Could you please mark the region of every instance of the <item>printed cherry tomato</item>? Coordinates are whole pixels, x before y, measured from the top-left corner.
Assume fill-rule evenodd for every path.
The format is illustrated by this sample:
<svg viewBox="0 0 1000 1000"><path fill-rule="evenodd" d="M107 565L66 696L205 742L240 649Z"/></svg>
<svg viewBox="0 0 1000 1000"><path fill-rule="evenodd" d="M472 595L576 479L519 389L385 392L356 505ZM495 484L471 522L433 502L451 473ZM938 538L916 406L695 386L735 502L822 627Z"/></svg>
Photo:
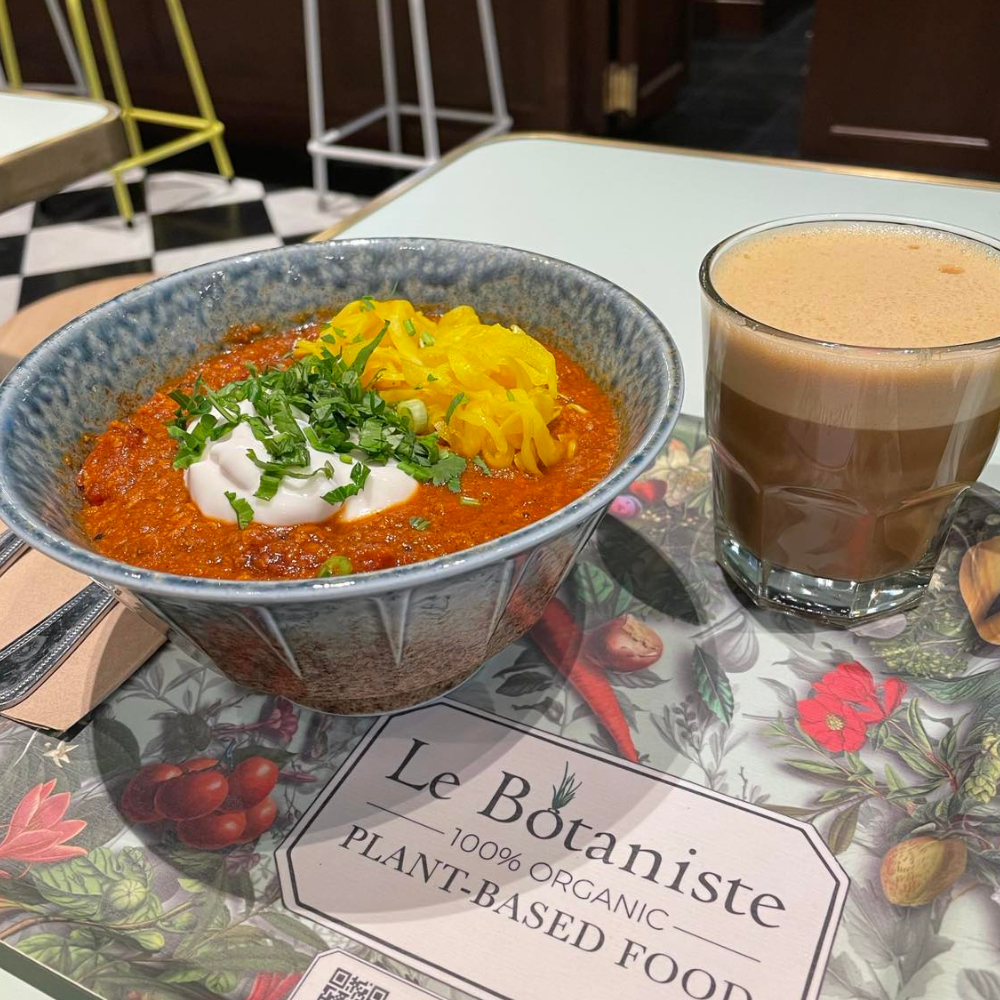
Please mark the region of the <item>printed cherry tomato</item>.
<svg viewBox="0 0 1000 1000"><path fill-rule="evenodd" d="M198 771L175 778L161 787L155 797L155 806L165 818L179 820L187 820L204 816L217 810L226 798L229 788L227 778L218 771Z"/></svg>
<svg viewBox="0 0 1000 1000"><path fill-rule="evenodd" d="M277 815L277 804L269 797L244 811L246 823L240 842L244 843L254 840L271 826Z"/></svg>
<svg viewBox="0 0 1000 1000"><path fill-rule="evenodd" d="M178 765L185 773L214 769L220 764L217 758L201 757L199 758L193 758L183 762Z"/></svg>
<svg viewBox="0 0 1000 1000"><path fill-rule="evenodd" d="M260 802L268 796L276 785L279 769L273 761L260 756L253 756L242 761L234 767L229 777L229 796L225 804L226 808L246 809Z"/></svg>
<svg viewBox="0 0 1000 1000"><path fill-rule="evenodd" d="M242 812L221 812L183 821L177 823L177 834L179 839L188 846L205 849L216 849L227 846L238 841L243 835L246 825L246 820Z"/></svg>
<svg viewBox="0 0 1000 1000"><path fill-rule="evenodd" d="M149 823L165 818L155 805L155 795L162 783L175 779L181 775L182 771L174 765L165 763L156 763L144 767L134 775L127 785L121 799L122 810L128 821L136 823Z"/></svg>

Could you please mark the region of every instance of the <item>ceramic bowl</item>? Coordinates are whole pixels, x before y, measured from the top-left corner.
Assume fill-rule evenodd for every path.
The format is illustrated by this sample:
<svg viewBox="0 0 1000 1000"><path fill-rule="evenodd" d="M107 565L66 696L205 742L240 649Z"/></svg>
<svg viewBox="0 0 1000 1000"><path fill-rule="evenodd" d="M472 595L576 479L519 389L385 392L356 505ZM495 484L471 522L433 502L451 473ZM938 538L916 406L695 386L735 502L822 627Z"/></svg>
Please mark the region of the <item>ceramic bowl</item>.
<svg viewBox="0 0 1000 1000"><path fill-rule="evenodd" d="M678 412L682 390L681 361L665 329L649 310L621 288L589 271L533 253L494 245L430 239L381 238L297 245L194 267L132 290L72 321L33 350L0 385L0 517L31 546L108 587L127 604L139 602L202 650L229 676L255 689L281 695L307 706L336 713L369 714L419 704L460 684L485 660L532 627L611 501L633 481L665 444ZM623 427L622 446L614 468L598 485L563 509L514 533L454 554L411 565L343 578L271 582L214 580L173 575L119 563L91 551L77 523L80 500L73 478L86 451L80 436L96 433L199 358L214 354L229 327L254 321L267 330L287 329L365 294L387 298L391 292L420 304L473 304L482 315L536 331L580 362L612 397Z"/></svg>

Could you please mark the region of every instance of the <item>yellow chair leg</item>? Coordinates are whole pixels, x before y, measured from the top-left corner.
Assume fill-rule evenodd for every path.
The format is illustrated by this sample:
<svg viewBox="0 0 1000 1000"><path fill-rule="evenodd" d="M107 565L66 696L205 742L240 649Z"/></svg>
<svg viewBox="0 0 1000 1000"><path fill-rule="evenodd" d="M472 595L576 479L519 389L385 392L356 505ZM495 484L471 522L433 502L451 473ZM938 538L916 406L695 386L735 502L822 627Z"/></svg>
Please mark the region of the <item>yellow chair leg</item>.
<svg viewBox="0 0 1000 1000"><path fill-rule="evenodd" d="M119 106L128 145L131 157L139 155L143 150L137 123L133 117L133 106L106 0L92 0L100 35L116 100Z"/></svg>
<svg viewBox="0 0 1000 1000"><path fill-rule="evenodd" d="M5 0L0 0L0 57L9 86L14 92L22 89L23 82L13 36L12 28Z"/></svg>
<svg viewBox="0 0 1000 1000"><path fill-rule="evenodd" d="M112 169L113 187L117 208L122 218L128 226L132 227L134 218L134 208L130 193L124 179L122 167L121 165Z"/></svg>
<svg viewBox="0 0 1000 1000"><path fill-rule="evenodd" d="M182 57L196 101L200 116L212 125L221 124L217 119L186 17L180 0L166 0L166 4L174 29ZM214 154L219 172L223 177L232 178L234 174L233 168L222 136L221 131L209 141ZM96 3L104 0L95 0Z"/></svg>

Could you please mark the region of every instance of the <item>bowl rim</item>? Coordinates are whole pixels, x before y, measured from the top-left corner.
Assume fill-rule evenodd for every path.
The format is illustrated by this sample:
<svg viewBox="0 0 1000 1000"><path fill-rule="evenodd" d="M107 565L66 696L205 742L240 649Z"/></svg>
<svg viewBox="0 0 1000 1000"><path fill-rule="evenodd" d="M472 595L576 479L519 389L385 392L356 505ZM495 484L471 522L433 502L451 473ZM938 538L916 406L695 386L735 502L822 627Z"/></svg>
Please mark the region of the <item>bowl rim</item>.
<svg viewBox="0 0 1000 1000"><path fill-rule="evenodd" d="M680 411L684 388L684 376L679 352L665 325L643 302L622 287L588 269L544 254L494 243L426 237L369 237L300 244L253 252L180 270L129 290L86 311L54 332L28 353L0 383L0 517L12 531L33 548L104 585L136 593L201 602L258 605L298 603L376 595L415 588L508 559L544 544L607 507L655 458L665 445ZM309 256L333 249L349 254L353 249L387 247L396 251L432 250L436 247L455 249L470 245L540 264L562 273L574 272L590 279L661 333L663 347L645 359L662 369L655 409L638 443L602 480L571 503L516 531L462 550L426 560L340 578L280 580L238 580L179 575L130 565L104 556L53 531L37 517L23 510L4 482L3 418L15 409L22 388L57 351L60 342L129 302L162 290L219 275L220 267L269 258Z"/></svg>

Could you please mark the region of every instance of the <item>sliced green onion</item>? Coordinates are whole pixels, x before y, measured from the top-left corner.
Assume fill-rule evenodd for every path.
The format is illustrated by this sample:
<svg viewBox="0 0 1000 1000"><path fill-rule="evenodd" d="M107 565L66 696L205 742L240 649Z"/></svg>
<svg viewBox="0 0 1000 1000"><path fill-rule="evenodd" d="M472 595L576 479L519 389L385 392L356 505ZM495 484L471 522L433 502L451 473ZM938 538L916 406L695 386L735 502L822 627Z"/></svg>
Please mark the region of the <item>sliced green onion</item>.
<svg viewBox="0 0 1000 1000"><path fill-rule="evenodd" d="M429 519L417 516L410 518L410 524L415 530L422 531L426 530L430 527L431 523Z"/></svg>
<svg viewBox="0 0 1000 1000"><path fill-rule="evenodd" d="M412 319L407 318L404 322L404 326L409 336L413 336L417 333Z"/></svg>
<svg viewBox="0 0 1000 1000"><path fill-rule="evenodd" d="M481 506L481 501L473 497L464 495L460 497L460 504L468 506Z"/></svg>
<svg viewBox="0 0 1000 1000"><path fill-rule="evenodd" d="M353 572L353 567L351 562L346 556L340 555L334 555L329 558L321 565L317 574L318 578L349 575Z"/></svg>
<svg viewBox="0 0 1000 1000"><path fill-rule="evenodd" d="M414 432L419 434L424 432L428 425L428 413L424 402L418 399L408 399L400 402L397 406L397 412L408 417Z"/></svg>

